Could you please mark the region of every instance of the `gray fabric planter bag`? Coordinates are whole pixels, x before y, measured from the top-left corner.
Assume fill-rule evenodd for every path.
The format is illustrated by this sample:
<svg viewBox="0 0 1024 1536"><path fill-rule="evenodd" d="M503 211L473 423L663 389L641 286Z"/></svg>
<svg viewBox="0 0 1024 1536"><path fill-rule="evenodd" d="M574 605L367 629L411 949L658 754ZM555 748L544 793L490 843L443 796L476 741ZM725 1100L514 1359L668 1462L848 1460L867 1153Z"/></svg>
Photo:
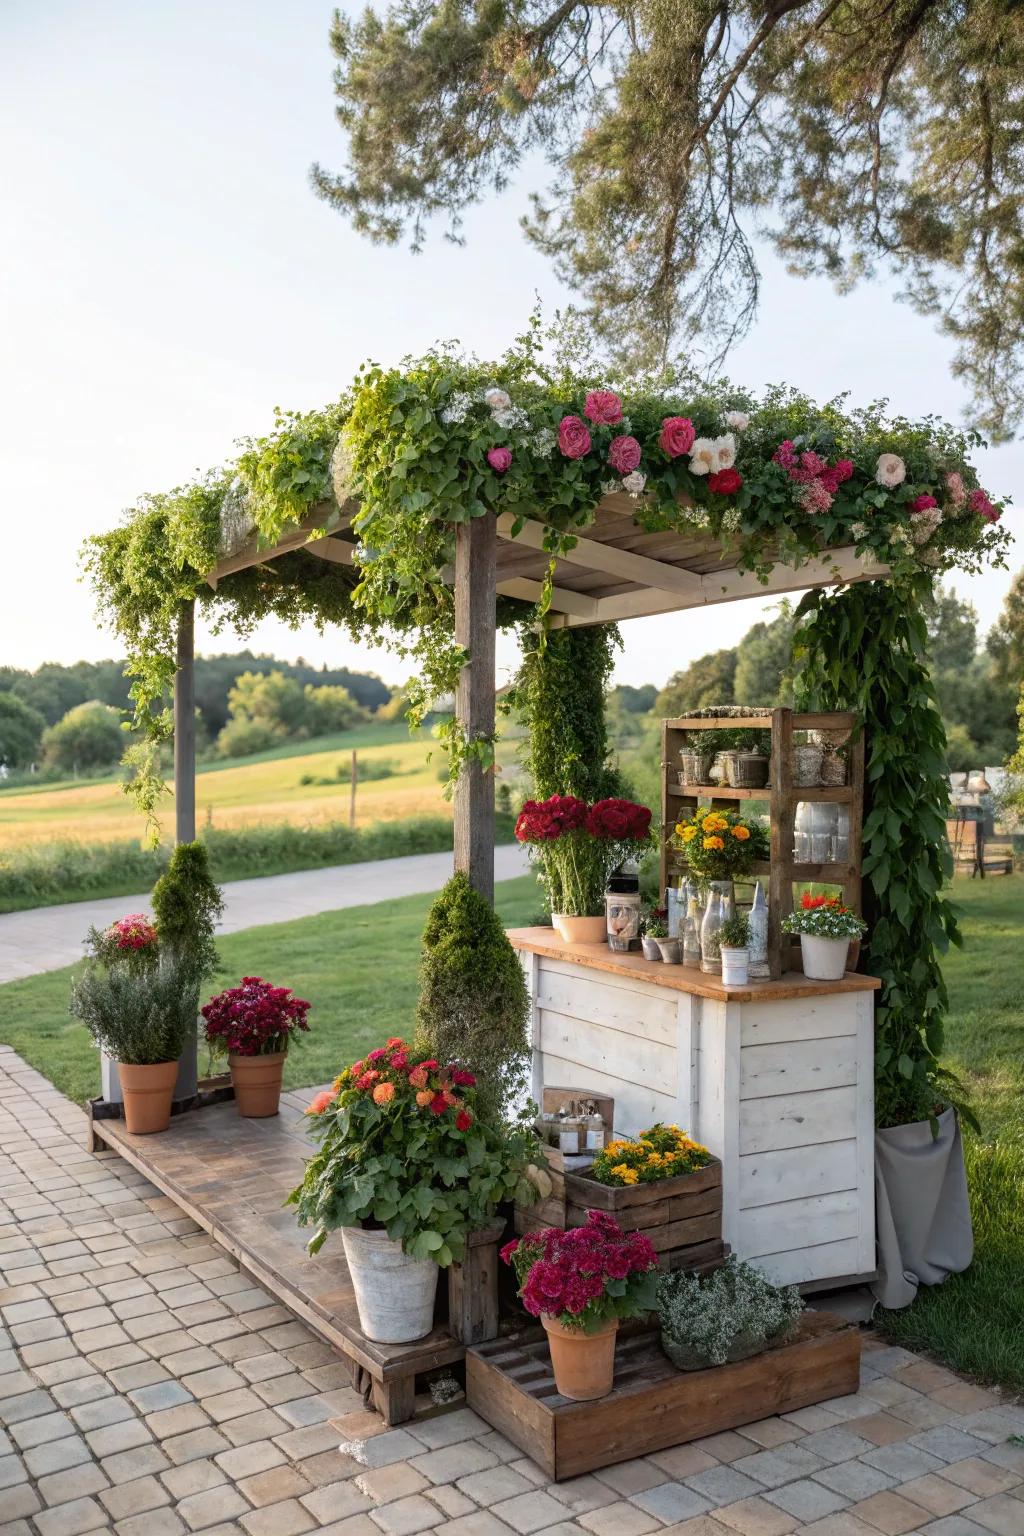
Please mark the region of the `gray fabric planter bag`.
<svg viewBox="0 0 1024 1536"><path fill-rule="evenodd" d="M875 1297L885 1308L898 1309L913 1303L920 1284L935 1285L967 1268L973 1256L973 1235L960 1129L953 1108L940 1114L938 1136L934 1138L928 1121L877 1130L875 1137L875 1168L878 1277L871 1287Z"/></svg>

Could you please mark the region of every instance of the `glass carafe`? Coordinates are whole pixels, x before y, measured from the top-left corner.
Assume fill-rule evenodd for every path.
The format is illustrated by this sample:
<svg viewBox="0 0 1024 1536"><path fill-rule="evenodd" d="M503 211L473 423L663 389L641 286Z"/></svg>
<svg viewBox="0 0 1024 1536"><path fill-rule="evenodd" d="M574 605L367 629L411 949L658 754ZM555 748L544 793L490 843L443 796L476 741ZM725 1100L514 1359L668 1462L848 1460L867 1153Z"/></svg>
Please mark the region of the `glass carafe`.
<svg viewBox="0 0 1024 1536"><path fill-rule="evenodd" d="M721 974L721 966L720 932L723 922L734 907L732 881L711 881L709 887L707 904L701 926L701 971L710 974Z"/></svg>

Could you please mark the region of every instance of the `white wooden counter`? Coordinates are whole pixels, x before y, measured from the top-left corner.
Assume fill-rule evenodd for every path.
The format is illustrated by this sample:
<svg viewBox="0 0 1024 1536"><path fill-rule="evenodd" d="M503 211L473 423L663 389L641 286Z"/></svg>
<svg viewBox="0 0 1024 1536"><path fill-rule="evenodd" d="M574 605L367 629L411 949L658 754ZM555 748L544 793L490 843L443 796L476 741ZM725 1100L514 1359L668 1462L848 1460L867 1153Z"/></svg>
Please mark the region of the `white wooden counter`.
<svg viewBox="0 0 1024 1536"><path fill-rule="evenodd" d="M797 973L735 989L691 967L647 962L640 955L612 953L605 945L566 945L549 927L511 930L508 937L520 953L533 1003L534 1095L539 1103L541 1084L596 1090L615 1096L615 1132L632 1135L658 1121L679 1124L723 1161L724 1237L738 1255L755 1262L777 1283L826 1285L875 1273L873 1082L874 1078L873 993L877 979L849 972L840 982L814 982Z"/></svg>

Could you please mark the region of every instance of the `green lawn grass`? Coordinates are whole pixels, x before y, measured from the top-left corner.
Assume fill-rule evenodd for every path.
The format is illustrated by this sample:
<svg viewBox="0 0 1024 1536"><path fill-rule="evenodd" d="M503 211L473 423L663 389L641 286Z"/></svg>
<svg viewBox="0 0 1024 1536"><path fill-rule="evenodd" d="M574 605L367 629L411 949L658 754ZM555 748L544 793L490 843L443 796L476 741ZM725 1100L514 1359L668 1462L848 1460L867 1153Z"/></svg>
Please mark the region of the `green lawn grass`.
<svg viewBox="0 0 1024 1536"><path fill-rule="evenodd" d="M964 1077L982 1123L982 1135L965 1138L977 1245L972 1268L933 1291L922 1290L913 1308L881 1315L881 1327L895 1341L929 1353L977 1379L1024 1391L1024 1054L1024 882L1018 878L957 882L954 896L963 909L964 949L952 951L945 966L952 1004L947 1029L947 1062ZM408 1032L413 1019L420 936L430 898L424 895L251 930L221 940L222 971L211 991L250 972L290 986L313 1003L311 1035L289 1060L286 1080L292 1087L318 1083L387 1034ZM72 1098L80 1101L98 1091L98 1063L85 1030L66 1016L70 968L0 987L0 1036ZM497 886L498 909L508 925L527 923L538 913L538 892L531 876Z"/></svg>

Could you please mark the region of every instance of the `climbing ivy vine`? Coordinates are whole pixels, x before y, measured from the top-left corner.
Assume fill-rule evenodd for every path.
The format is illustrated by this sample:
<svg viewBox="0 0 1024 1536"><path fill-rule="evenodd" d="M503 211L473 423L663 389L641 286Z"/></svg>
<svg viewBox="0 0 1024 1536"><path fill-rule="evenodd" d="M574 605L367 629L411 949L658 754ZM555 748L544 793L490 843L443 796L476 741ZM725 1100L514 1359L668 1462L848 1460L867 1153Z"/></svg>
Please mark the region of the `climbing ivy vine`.
<svg viewBox="0 0 1024 1536"><path fill-rule="evenodd" d="M522 625L518 634L524 659L507 702L527 727L520 752L536 798L544 799L556 793L573 795L591 802L623 792L619 776L610 765L604 701L617 650L622 644L617 626L609 625L555 629L546 634L532 625Z"/></svg>

